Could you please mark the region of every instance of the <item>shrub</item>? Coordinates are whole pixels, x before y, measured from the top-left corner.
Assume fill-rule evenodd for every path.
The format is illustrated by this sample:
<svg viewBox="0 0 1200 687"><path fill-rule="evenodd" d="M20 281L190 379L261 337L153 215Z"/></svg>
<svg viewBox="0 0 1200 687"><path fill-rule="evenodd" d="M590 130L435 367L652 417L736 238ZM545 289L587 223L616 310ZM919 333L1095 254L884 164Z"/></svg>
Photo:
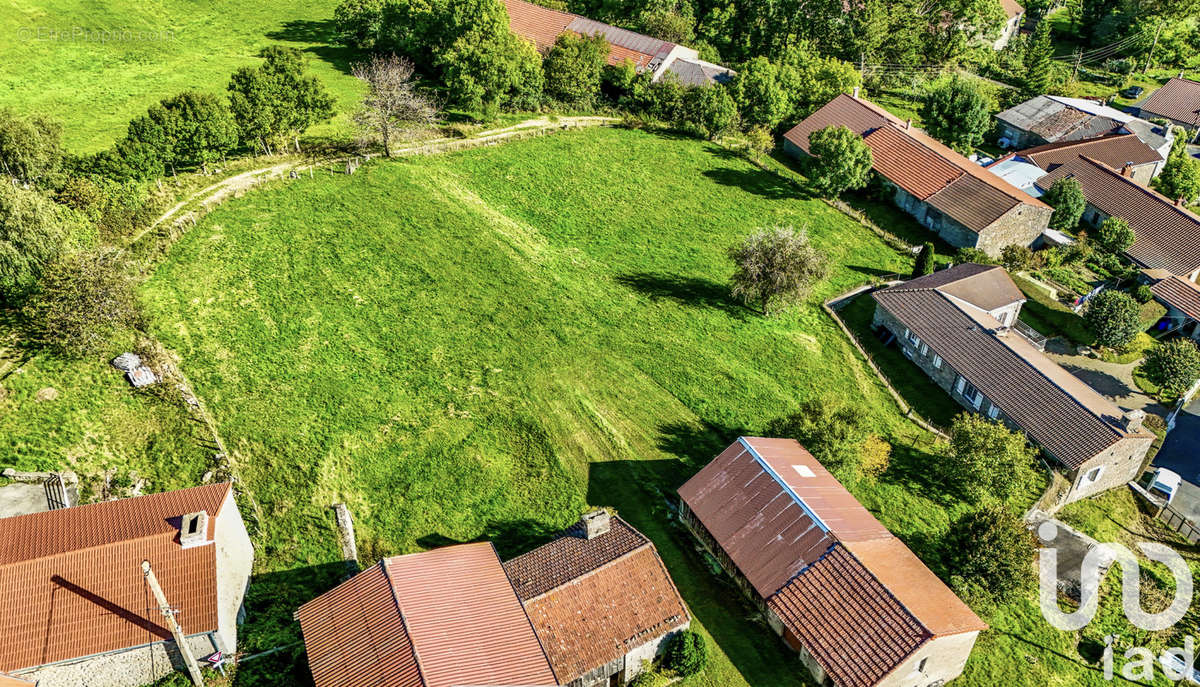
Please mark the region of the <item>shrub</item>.
<svg viewBox="0 0 1200 687"><path fill-rule="evenodd" d="M1066 177L1055 181L1042 199L1054 208L1049 224L1050 228L1062 231L1074 231L1086 207L1086 200L1078 180L1071 177Z"/></svg>
<svg viewBox="0 0 1200 687"><path fill-rule="evenodd" d="M1200 376L1200 351L1192 341L1181 338L1175 338L1148 351L1141 366L1141 370L1145 377L1158 386L1164 397L1175 398L1182 396Z"/></svg>
<svg viewBox="0 0 1200 687"><path fill-rule="evenodd" d="M1084 319L1088 329L1094 334L1097 345L1118 349L1128 344L1140 330L1138 304L1126 293L1114 290L1106 290L1091 298L1087 303Z"/></svg>
<svg viewBox="0 0 1200 687"><path fill-rule="evenodd" d="M857 472L865 454L866 443L871 437L868 417L859 410L833 398L810 399L800 403L795 413L774 422L770 428L771 435L794 438L805 446L821 464L845 477L851 477ZM877 465L879 456L875 454L874 458ZM880 450L875 445L872 450Z"/></svg>
<svg viewBox="0 0 1200 687"><path fill-rule="evenodd" d="M1149 285L1141 284L1135 288L1133 293L1135 300L1142 304L1150 302L1154 297L1153 291Z"/></svg>
<svg viewBox="0 0 1200 687"><path fill-rule="evenodd" d="M737 269L732 278L732 294L747 303L757 303L765 316L800 302L805 297L813 284L826 276L829 269L828 259L811 244L806 229L796 230L790 227L777 227L757 232L729 250L729 254Z"/></svg>
<svg viewBox="0 0 1200 687"><path fill-rule="evenodd" d="M143 322L130 277L124 272L119 253L112 248L98 251L72 254L58 261L47 270L37 292L24 309L35 338L44 345L63 354L82 357L103 351L118 332L142 326Z"/></svg>
<svg viewBox="0 0 1200 687"><path fill-rule="evenodd" d="M871 151L859 135L844 126L829 126L814 132L809 137L811 155L807 160L807 174L814 189L827 196L836 197L846 190L862 188L869 182L873 159Z"/></svg>
<svg viewBox="0 0 1200 687"><path fill-rule="evenodd" d="M1100 247L1111 254L1119 254L1128 249L1135 241L1135 233L1126 221L1118 217L1109 217L1101 224L1096 233L1095 240Z"/></svg>
<svg viewBox="0 0 1200 687"><path fill-rule="evenodd" d="M708 659L707 647L704 637L693 630L685 629L676 634L670 641L664 654L664 666L681 677L687 677L701 672L706 666Z"/></svg>
<svg viewBox="0 0 1200 687"><path fill-rule="evenodd" d="M752 160L760 160L774 148L775 144L775 139L765 127L757 126L748 130L745 134L747 148L747 152Z"/></svg>
<svg viewBox="0 0 1200 687"><path fill-rule="evenodd" d="M45 182L59 171L63 158L61 139L62 125L56 121L42 116L19 116L9 108L0 109L0 171L26 183L48 186Z"/></svg>
<svg viewBox="0 0 1200 687"><path fill-rule="evenodd" d="M885 440L875 435L871 435L862 443L859 470L859 474L870 479L877 478L886 472L890 464L892 445Z"/></svg>
<svg viewBox="0 0 1200 687"><path fill-rule="evenodd" d="M71 241L82 234L85 224L78 214L66 207L53 202L41 192L17 187L10 183L0 181L0 300L15 303L33 286L46 268L70 247Z"/></svg>
<svg viewBox="0 0 1200 687"><path fill-rule="evenodd" d="M925 275L932 274L935 268L935 248L932 242L925 242L921 248L920 252L917 257L913 273L913 278Z"/></svg>
<svg viewBox="0 0 1200 687"><path fill-rule="evenodd" d="M960 248L956 256L956 262L960 264L965 263L973 263L986 265L995 264L995 261L983 251L977 248L969 247Z"/></svg>
<svg viewBox="0 0 1200 687"><path fill-rule="evenodd" d="M990 420L974 413L961 413L955 419L951 428L950 452L943 464L949 482L955 485L968 501L978 502L988 495L1004 501L1031 485L1035 478L1033 453L1022 433L1010 430L998 420Z"/></svg>
<svg viewBox="0 0 1200 687"><path fill-rule="evenodd" d="M1032 249L1027 246L1012 244L1003 248L1001 252L1000 262L1006 270L1013 272L1027 269L1033 264L1034 256Z"/></svg>
<svg viewBox="0 0 1200 687"><path fill-rule="evenodd" d="M964 515L954 522L944 544L945 560L951 572L951 583L968 597L981 593L993 600L1006 598L1028 587L1034 579L1032 562L1033 538L1019 518L1003 505L992 503Z"/></svg>

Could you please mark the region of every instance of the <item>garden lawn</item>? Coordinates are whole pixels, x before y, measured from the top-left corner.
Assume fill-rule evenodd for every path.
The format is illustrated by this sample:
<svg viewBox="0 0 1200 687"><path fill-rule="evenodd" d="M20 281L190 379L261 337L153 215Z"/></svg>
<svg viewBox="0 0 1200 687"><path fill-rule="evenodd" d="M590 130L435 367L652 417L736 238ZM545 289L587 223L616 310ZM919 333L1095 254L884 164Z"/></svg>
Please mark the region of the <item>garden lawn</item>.
<svg viewBox="0 0 1200 687"><path fill-rule="evenodd" d="M231 73L239 67L258 64L257 53L266 45L279 44L300 48L309 56L310 70L336 95L338 112L349 112L360 93L356 80L347 73L354 53L330 45L333 12L338 0L263 0L259 2L171 0L113 0L102 3L79 0L40 0L34 3L7 0L0 3L0 92L0 107L9 106L22 113L41 112L65 121L65 143L72 153L92 152L103 148L124 133L128 121L159 100L190 88L223 94ZM309 134L336 133L349 127L345 115L313 130Z"/></svg>
<svg viewBox="0 0 1200 687"><path fill-rule="evenodd" d="M892 467L878 482L853 486L862 502L943 576L938 546L952 519L967 508L930 479L931 438L900 417L895 404L818 302L878 275L911 270L911 261L824 203L711 144L637 131L606 129L567 133L444 157L372 162L354 173L281 181L218 208L187 234L142 290L160 339L182 356L184 368L217 420L241 478L258 554L243 649L292 648L244 666L238 684L288 684L307 679L291 611L338 581L342 573L330 504L345 501L355 517L362 560L489 537L505 558L533 547L592 505L610 505L654 540L702 631L715 639L714 663L687 685L804 685L808 674L670 520L675 488L740 433L759 433L806 398L827 397L854 404L895 447ZM834 268L805 307L765 320L728 299L728 247L755 228L778 224L805 225ZM1039 648L1026 649L1039 663L1013 665L1012 643L1023 637L1049 645L1031 596L999 611L1007 634L983 641L960 684L991 685L1002 668L1008 685L1078 684L1079 667ZM1070 637L1054 639L1054 650L1070 646Z"/></svg>

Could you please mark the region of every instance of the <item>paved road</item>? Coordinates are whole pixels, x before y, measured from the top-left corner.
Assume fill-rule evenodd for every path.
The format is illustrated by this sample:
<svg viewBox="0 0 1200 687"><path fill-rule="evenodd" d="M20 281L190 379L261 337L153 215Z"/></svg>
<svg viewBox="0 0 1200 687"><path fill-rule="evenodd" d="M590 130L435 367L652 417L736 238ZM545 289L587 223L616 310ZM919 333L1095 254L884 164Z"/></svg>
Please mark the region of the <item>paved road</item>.
<svg viewBox="0 0 1200 687"><path fill-rule="evenodd" d="M1179 493L1172 502L1172 507L1196 523L1200 523L1200 396L1177 416L1175 427L1168 436L1161 449L1155 458L1153 465L1157 467L1163 467L1177 472L1184 480Z"/></svg>

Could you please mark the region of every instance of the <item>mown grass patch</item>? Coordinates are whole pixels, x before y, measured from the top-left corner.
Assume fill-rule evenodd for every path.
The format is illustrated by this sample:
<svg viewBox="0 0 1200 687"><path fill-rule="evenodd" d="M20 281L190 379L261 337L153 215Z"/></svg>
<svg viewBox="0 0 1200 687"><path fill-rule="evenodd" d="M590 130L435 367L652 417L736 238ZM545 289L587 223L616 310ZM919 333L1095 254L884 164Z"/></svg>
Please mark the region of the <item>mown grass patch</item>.
<svg viewBox="0 0 1200 687"><path fill-rule="evenodd" d="M1094 339L1085 324L1083 318L1064 305L1052 298L1043 287L1024 277L1017 275L1011 275L1018 288L1023 292L1027 299L1021 310L1020 319L1044 335L1049 336L1062 336L1077 345L1090 345Z"/></svg>

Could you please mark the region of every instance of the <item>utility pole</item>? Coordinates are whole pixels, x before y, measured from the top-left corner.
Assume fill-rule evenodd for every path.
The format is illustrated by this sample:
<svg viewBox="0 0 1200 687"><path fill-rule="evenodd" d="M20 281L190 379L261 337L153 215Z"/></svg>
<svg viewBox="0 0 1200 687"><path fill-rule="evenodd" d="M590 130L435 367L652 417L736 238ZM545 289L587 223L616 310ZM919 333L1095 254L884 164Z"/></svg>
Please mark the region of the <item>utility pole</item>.
<svg viewBox="0 0 1200 687"><path fill-rule="evenodd" d="M197 687L203 687L204 681L181 627L175 617L175 612L168 602L160 586L148 560L144 560L141 564L146 581L152 592L163 616L167 622L191 679Z"/></svg>
<svg viewBox="0 0 1200 687"><path fill-rule="evenodd" d="M1082 48L1076 48L1072 80L1073 82L1077 79L1081 61L1082 55Z"/></svg>
<svg viewBox="0 0 1200 687"><path fill-rule="evenodd" d="M1163 23L1160 18L1157 24L1155 35L1151 46L1146 57L1146 62L1143 69L1143 75L1147 74L1150 67L1152 57L1161 33Z"/></svg>

